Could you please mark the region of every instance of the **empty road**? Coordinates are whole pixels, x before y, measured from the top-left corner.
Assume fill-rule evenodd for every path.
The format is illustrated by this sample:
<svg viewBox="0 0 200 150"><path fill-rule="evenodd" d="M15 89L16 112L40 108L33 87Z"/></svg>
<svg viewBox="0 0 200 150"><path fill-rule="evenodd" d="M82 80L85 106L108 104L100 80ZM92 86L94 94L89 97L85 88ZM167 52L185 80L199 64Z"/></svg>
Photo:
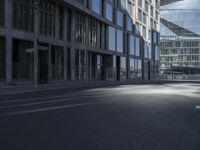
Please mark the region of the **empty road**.
<svg viewBox="0 0 200 150"><path fill-rule="evenodd" d="M101 88L85 89L80 89L68 91L66 89L58 90L35 92L23 94L17 94L0 96L0 150L200 150L200 83L167 83L165 84L145 84L125 85Z"/></svg>

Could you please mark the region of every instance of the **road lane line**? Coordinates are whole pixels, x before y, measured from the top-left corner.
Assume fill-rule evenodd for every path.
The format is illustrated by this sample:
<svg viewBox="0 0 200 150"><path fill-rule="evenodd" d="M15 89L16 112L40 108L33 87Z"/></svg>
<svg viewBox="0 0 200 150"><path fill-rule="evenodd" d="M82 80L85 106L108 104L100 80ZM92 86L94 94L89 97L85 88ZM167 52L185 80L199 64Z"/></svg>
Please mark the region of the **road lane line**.
<svg viewBox="0 0 200 150"><path fill-rule="evenodd" d="M21 115L33 113L48 111L55 110L70 108L85 106L93 104L97 104L95 103L85 103L81 104L75 104L67 105L57 106L45 108L35 109L20 111L12 112L8 113L4 113L0 114L0 116L12 116Z"/></svg>
<svg viewBox="0 0 200 150"><path fill-rule="evenodd" d="M74 100L76 98L67 98L69 99L63 98L65 99L53 100L44 101L36 102L21 104L17 104L4 106L0 106L0 109L17 108L16 107L30 106L34 105L47 104L59 102L70 101Z"/></svg>
<svg viewBox="0 0 200 150"><path fill-rule="evenodd" d="M11 100L5 101L7 100L1 101L0 100L0 104L14 103L26 101L31 101L44 99L48 99L49 97L49 99L58 98L69 98L74 96L75 97L86 96L82 94L75 94L77 95L71 94L69 95L63 95L59 96L45 97L41 97L29 99L25 99Z"/></svg>

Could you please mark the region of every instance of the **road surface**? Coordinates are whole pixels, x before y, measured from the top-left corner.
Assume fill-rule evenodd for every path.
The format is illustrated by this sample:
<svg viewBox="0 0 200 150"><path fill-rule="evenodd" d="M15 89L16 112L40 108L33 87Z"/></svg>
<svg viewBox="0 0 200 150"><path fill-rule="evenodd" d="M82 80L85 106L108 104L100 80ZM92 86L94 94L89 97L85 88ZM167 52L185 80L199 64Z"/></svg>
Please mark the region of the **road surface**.
<svg viewBox="0 0 200 150"><path fill-rule="evenodd" d="M4 96L0 96L0 149L3 150L200 150L200 83L169 83L167 84L155 84L125 85L101 88L85 89L74 90L69 92L66 89L50 91L45 91L22 94L16 94Z"/></svg>

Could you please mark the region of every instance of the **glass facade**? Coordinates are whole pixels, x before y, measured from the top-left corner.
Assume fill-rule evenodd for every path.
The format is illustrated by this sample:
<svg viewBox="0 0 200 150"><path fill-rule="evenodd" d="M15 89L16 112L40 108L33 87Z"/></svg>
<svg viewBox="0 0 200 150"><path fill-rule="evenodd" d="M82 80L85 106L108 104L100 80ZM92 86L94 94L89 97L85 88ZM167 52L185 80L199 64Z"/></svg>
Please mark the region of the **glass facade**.
<svg viewBox="0 0 200 150"><path fill-rule="evenodd" d="M123 32L121 30L117 30L117 52L123 53L124 52L123 49L124 48L123 45L124 38L123 37Z"/></svg>
<svg viewBox="0 0 200 150"><path fill-rule="evenodd" d="M198 0L184 0L177 2L166 5L164 5L160 8L162 9L161 14L161 48L161 71L175 67L184 68L200 68L200 62L199 64L200 58L199 59L200 45L200 16L200 1Z"/></svg>
<svg viewBox="0 0 200 150"><path fill-rule="evenodd" d="M5 16L4 18L5 14L5 9L4 8L5 4L5 0L1 0L0 3L0 26L4 26L5 20Z"/></svg>
<svg viewBox="0 0 200 150"><path fill-rule="evenodd" d="M33 56L34 56L33 52L30 52L25 49L32 48L33 48L33 44L32 42L24 41L16 39L14 39L13 42L13 53L12 57L13 69L13 79L18 80L27 80L32 81L33 79L33 74L34 76L33 69L34 71L33 63L34 65Z"/></svg>
<svg viewBox="0 0 200 150"><path fill-rule="evenodd" d="M130 55L135 55L135 39L133 35L129 35L129 49Z"/></svg>
<svg viewBox="0 0 200 150"><path fill-rule="evenodd" d="M115 51L115 39L116 35L115 32L115 28L110 26L108 28L108 49L111 50Z"/></svg>
<svg viewBox="0 0 200 150"><path fill-rule="evenodd" d="M108 80L111 79L115 79L116 77L116 56L108 56L107 59L107 71L106 69L107 74L107 78Z"/></svg>
<svg viewBox="0 0 200 150"><path fill-rule="evenodd" d="M89 19L89 45L96 47L97 45L97 20L91 17Z"/></svg>
<svg viewBox="0 0 200 150"><path fill-rule="evenodd" d="M1 37L0 38L0 80L4 80L5 78L5 39Z"/></svg>
<svg viewBox="0 0 200 150"><path fill-rule="evenodd" d="M120 80L126 80L127 78L127 62L126 57L120 57Z"/></svg>
<svg viewBox="0 0 200 150"><path fill-rule="evenodd" d="M55 37L55 22L56 24L55 20L56 6L54 2L46 1L47 0L42 0L40 3L40 32L41 34L50 36Z"/></svg>
<svg viewBox="0 0 200 150"><path fill-rule="evenodd" d="M13 28L16 29L28 31L33 31L34 19L34 12L33 1L31 0L21 1L23 0L13 0L13 6L12 10L13 14L13 21L12 19L13 24Z"/></svg>
<svg viewBox="0 0 200 150"><path fill-rule="evenodd" d="M101 7L102 3L101 5L101 0L91 0L92 4L92 10L98 14L101 14Z"/></svg>
<svg viewBox="0 0 200 150"><path fill-rule="evenodd" d="M132 32L133 27L133 23L131 18L129 17L127 17L127 30L131 31Z"/></svg>
<svg viewBox="0 0 200 150"><path fill-rule="evenodd" d="M85 52L82 50L76 50L75 53L75 67L76 65L75 70L75 76L77 80L82 80L86 77L84 77L85 67Z"/></svg>
<svg viewBox="0 0 200 150"><path fill-rule="evenodd" d="M130 60L130 64L129 68L130 72L130 79L134 79L135 77L135 73L136 75L135 70L136 72L135 67L135 59L131 58Z"/></svg>
<svg viewBox="0 0 200 150"><path fill-rule="evenodd" d="M86 19L84 15L77 13L76 14L76 21L75 34L76 42L84 44L86 43Z"/></svg>
<svg viewBox="0 0 200 150"><path fill-rule="evenodd" d="M125 26L124 25L124 16L122 12L118 10L117 11L117 25L121 27Z"/></svg>
<svg viewBox="0 0 200 150"><path fill-rule="evenodd" d="M5 4L6 0L0 0L0 26L1 30L0 37L0 71L1 79L5 79L5 69L7 77L5 81L10 83L14 82L33 81L37 77L39 84L55 82L59 82L59 80L82 80L86 79L107 80L124 80L129 78L129 70L131 71L131 79L134 75L135 78L139 76L141 60L143 56L143 45L145 50L145 59L150 58L150 55L158 61L158 48L154 46L158 46L158 34L154 35L148 23L152 18L152 25L156 21L145 10L150 6L154 7L155 0L150 1L144 5L145 1L141 2L143 8L139 7L141 16L140 20L137 20L138 0L133 1L131 0L74 0L73 5L79 7L71 7L71 2L66 1L44 0L34 1L36 0L13 0ZM38 74L34 74L34 68L38 67ZM155 8L152 8L153 17L156 15ZM136 23L139 30L144 32L142 33L135 30ZM150 34L154 39L145 39ZM38 49L38 53L34 53L34 46ZM143 43L144 40L148 42L144 47ZM35 66L34 62L38 62L39 66ZM150 45L151 42L157 43L154 45ZM129 60L131 61L130 68L129 67ZM6 59L12 59L5 62ZM12 60L12 64L8 63ZM5 16L8 21L5 21ZM11 50L7 49L11 47ZM151 53L150 49L153 49ZM154 48L156 49L154 53Z"/></svg>
<svg viewBox="0 0 200 150"><path fill-rule="evenodd" d="M64 54L63 47L55 46L51 46L51 63L52 71L51 69L52 73L52 79L55 80L60 80L64 78Z"/></svg>
<svg viewBox="0 0 200 150"><path fill-rule="evenodd" d="M141 52L140 54L140 39L141 38L137 37L135 39L136 48L135 51L135 55L138 56L140 56Z"/></svg>
<svg viewBox="0 0 200 150"><path fill-rule="evenodd" d="M161 14L161 18L166 20L180 27L179 30L182 28L183 28L190 31L190 33L194 33L200 35L200 27L199 29L200 23L200 17L199 19L200 13L200 1L198 0L184 0L179 2L168 4L170 5L165 5L161 7L162 9ZM170 30L164 23L165 22L161 21L161 35L167 36L166 35L174 36L174 35L178 34L179 31L175 31L173 32L173 29ZM175 34L174 33L175 32Z"/></svg>
<svg viewBox="0 0 200 150"><path fill-rule="evenodd" d="M112 22L113 20L113 9L111 4L107 3L106 4L106 19Z"/></svg>

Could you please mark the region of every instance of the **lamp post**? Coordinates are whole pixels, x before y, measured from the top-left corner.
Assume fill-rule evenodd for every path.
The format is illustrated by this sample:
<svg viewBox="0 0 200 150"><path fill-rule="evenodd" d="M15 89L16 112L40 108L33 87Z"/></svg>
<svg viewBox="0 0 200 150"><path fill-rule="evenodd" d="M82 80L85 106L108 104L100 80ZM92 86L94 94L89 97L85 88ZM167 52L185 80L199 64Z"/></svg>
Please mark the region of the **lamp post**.
<svg viewBox="0 0 200 150"><path fill-rule="evenodd" d="M35 35L34 42L34 80L35 90L38 90L38 46L39 38L38 40L39 32L39 12L38 14L39 10L38 12L39 8L40 0L34 0L34 31Z"/></svg>

